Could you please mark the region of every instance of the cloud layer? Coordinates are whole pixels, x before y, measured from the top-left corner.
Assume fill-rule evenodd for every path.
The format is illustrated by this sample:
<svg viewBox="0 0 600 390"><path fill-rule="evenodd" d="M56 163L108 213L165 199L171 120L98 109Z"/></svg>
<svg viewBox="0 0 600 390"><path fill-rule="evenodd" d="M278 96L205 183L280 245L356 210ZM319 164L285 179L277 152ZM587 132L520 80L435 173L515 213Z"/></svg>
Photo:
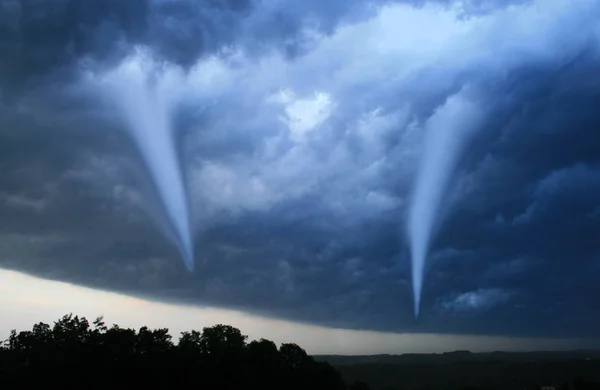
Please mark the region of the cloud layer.
<svg viewBox="0 0 600 390"><path fill-rule="evenodd" d="M301 7L289 0L262 1L28 2L0 1L0 49L9 57L0 66L0 266L92 286L188 303L207 303L316 324L378 330L560 336L598 336L600 249L595 232L600 228L599 129L600 1L461 2L311 1ZM152 221L158 197L117 113L91 93L86 75L112 71L125 61L141 61L140 50L150 54L150 77L158 80L166 74L180 75L168 87L175 100L174 123L194 223L197 269L189 274L170 243ZM405 228L429 125L455 95L468 91L482 118L448 182L426 265L420 321L413 321L409 256ZM463 127L464 117L447 114L440 125Z"/></svg>

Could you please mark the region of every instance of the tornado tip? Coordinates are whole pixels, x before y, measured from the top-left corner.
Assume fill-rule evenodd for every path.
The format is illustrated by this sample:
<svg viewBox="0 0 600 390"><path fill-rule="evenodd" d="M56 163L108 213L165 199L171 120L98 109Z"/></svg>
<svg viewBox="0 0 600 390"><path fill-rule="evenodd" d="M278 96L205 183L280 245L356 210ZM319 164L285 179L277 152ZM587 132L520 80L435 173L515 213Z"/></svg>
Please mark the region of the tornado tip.
<svg viewBox="0 0 600 390"><path fill-rule="evenodd" d="M194 257L190 253L184 252L182 250L182 256L183 264L184 262L186 268L189 272L193 272L194 270L195 264Z"/></svg>
<svg viewBox="0 0 600 390"><path fill-rule="evenodd" d="M189 272L193 272L195 264L194 263L194 259L191 257L186 257L184 260L185 265L187 269Z"/></svg>

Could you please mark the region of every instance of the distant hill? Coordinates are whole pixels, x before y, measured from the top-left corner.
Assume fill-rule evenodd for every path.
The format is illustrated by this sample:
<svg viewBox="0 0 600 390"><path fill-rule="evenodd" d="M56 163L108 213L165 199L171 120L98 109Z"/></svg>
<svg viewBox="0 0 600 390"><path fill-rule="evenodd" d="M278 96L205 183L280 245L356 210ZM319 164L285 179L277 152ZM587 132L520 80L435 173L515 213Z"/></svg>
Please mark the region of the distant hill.
<svg viewBox="0 0 600 390"><path fill-rule="evenodd" d="M437 389L462 389L460 388L509 390L520 389L534 389L540 386L554 386L558 388L566 383L572 388L578 378L600 383L600 351L592 350L581 350L577 351L531 352L505 352L475 353L463 351L435 354L371 355L359 356L327 355L317 355L315 359L327 362L339 369L346 383L364 382L370 385L373 390L394 389L412 390Z"/></svg>
<svg viewBox="0 0 600 390"><path fill-rule="evenodd" d="M378 364L440 364L459 363L492 361L515 362L530 362L543 361L580 359L600 359L600 350L577 350L573 351L545 351L523 352L510 352L498 351L482 353L475 353L468 351L458 351L435 354L410 354L392 355L388 354L368 355L314 355L315 359L327 362L333 365Z"/></svg>

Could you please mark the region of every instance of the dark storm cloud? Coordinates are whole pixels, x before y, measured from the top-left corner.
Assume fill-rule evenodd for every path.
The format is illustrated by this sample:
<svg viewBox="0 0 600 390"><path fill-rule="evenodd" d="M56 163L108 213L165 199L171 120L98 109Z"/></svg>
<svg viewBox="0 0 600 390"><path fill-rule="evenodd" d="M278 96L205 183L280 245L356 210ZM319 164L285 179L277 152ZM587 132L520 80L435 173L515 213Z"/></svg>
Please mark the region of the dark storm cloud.
<svg viewBox="0 0 600 390"><path fill-rule="evenodd" d="M1 82L5 94L28 83L40 82L48 73L69 78L71 67L83 58L112 63L126 56L134 45L148 45L160 59L190 67L201 54L216 52L229 45L243 44L259 52L275 47L293 56L303 53L311 43L301 34L304 26L308 25L330 35L342 19L351 22L365 19L372 15L377 6L401 1L385 0L360 1L334 0L325 2L314 0L298 3L282 1L236 0L211 0L189 1L151 0L130 1L114 0L57 0L50 2L38 0L3 0L0 4L0 49L4 56L0 69ZM464 12L468 14L490 11L501 5L525 2L521 0L509 2L474 0L463 3ZM427 1L415 1L416 5L424 5ZM450 2L440 0L441 5Z"/></svg>
<svg viewBox="0 0 600 390"><path fill-rule="evenodd" d="M135 1L105 0L83 1L76 0L34 1L4 0L1 5L2 13L1 25L2 47L7 59L3 63L3 75L7 81L18 82L28 78L45 75L49 71L71 66L78 60L88 57L102 61L117 60L127 54L133 45L150 45L157 55L170 61L189 66L203 52L216 50L221 45L230 41L236 30L236 24L251 5L250 0L206 1L193 2L187 1L153 1L147 0Z"/></svg>
<svg viewBox="0 0 600 390"><path fill-rule="evenodd" d="M498 311L498 320L503 315L514 318L510 325L512 333L533 334L538 326L534 319L541 316L556 325L551 332L559 334L576 329L582 334L594 335L600 307L590 297L600 293L595 280L600 262L600 248L595 233L599 227L594 212L598 207L599 192L599 139L597 133L600 121L593 108L600 103L600 93L594 80L590 77L590 69L597 66L595 59L581 58L577 65L552 72L537 72L529 86L523 88L511 115L510 123L503 123L494 139L485 141L485 154L476 160L464 175L455 211L439 239L439 248L447 248L431 266L432 285L437 284L430 292L432 301L443 294L442 289L455 292L455 302L446 303L459 305L470 297L457 294L467 286L475 292L471 303L477 302L476 291L481 288L492 288L501 285L505 290L496 292L510 301L508 294L514 294L512 304ZM499 324L490 322L486 327L491 330ZM457 319L456 329L465 325ZM486 300L485 294L487 290L482 292L481 302ZM461 317L455 313L449 317Z"/></svg>
<svg viewBox="0 0 600 390"><path fill-rule="evenodd" d="M522 5L527 2L472 1L455 10L449 2L410 2L421 10L389 2L319 1L84 1L24 2L6 0L0 3L0 49L9 55L0 64L0 259L2 266L87 285L189 303L208 303L297 320L344 327L382 330L564 336L598 336L600 290L594 280L600 269L600 248L594 233L600 230L600 185L598 171L600 151L600 90L596 1L585 1L564 13L561 0L540 4L548 19ZM82 76L77 71L86 57L97 71L109 70L132 52L135 45L144 46L164 68L175 64L189 70L181 87L186 97L174 120L182 132L182 153L196 224L197 269L189 274L149 215L156 202L141 162L116 122L91 99L72 99ZM421 146L421 128L436 109L467 85L479 92L478 104L489 113L454 178L445 219L433 246L424 289L422 319L412 320L409 252L402 229Z"/></svg>
<svg viewBox="0 0 600 390"><path fill-rule="evenodd" d="M72 69L82 59L95 60L107 66L118 61L131 52L134 45L148 46L159 59L188 67L193 65L200 55L221 51L229 45L243 44L259 52L275 46L293 56L303 51L303 40L297 35L305 24L304 16L309 16L314 27L329 33L334 29L340 18L347 13L364 18L361 12L368 8L355 1L310 2L301 6L279 1L228 0L224 1L207 0L197 1L146 0L134 1L110 0L61 0L51 1L3 0L0 4L0 49L4 55L0 68L0 81L6 96L24 86L48 82L45 78L50 75L64 79L73 75ZM380 0L373 3L384 3Z"/></svg>

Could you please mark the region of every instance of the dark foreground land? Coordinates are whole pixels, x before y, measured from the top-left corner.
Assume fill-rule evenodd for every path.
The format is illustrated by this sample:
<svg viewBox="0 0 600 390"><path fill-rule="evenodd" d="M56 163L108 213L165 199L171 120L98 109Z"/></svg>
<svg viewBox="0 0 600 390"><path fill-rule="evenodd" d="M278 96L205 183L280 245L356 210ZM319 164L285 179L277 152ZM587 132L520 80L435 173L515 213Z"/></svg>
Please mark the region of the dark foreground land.
<svg viewBox="0 0 600 390"><path fill-rule="evenodd" d="M345 385L337 371L328 363L316 361L295 343L282 344L279 348L272 342L264 339L247 343L246 338L236 327L220 325L182 333L178 343L174 344L166 328L151 330L145 327L138 330L122 328L117 325L109 327L99 318L90 325L87 319L68 315L55 322L53 326L42 323L35 324L31 331L12 332L0 350L0 389L187 389L346 389Z"/></svg>
<svg viewBox="0 0 600 390"><path fill-rule="evenodd" d="M600 362L600 351L542 352L515 353L499 352L478 354L462 351L450 353L434 354L381 355L371 356L315 356L317 360L329 362L338 369L347 383L362 381L369 384L372 389L401 389L406 390L437 389L495 389L499 390L534 389L549 386L556 389L591 390L600 388Z"/></svg>
<svg viewBox="0 0 600 390"><path fill-rule="evenodd" d="M451 389L537 389L543 386L552 386L557 389L588 390L600 389L594 382L600 383L600 352L585 351L562 353L506 353L472 354L468 352L457 352L438 355L320 356L312 358L297 344L285 343L278 347L267 339L249 342L239 329L226 325L217 325L198 331L183 332L175 344L167 329L129 329L113 325L109 327L100 318L91 323L86 318L67 315L52 324L38 323L29 331L12 331L8 340L0 344L0 389L60 388L65 389L279 389L343 390L394 389L402 390Z"/></svg>

